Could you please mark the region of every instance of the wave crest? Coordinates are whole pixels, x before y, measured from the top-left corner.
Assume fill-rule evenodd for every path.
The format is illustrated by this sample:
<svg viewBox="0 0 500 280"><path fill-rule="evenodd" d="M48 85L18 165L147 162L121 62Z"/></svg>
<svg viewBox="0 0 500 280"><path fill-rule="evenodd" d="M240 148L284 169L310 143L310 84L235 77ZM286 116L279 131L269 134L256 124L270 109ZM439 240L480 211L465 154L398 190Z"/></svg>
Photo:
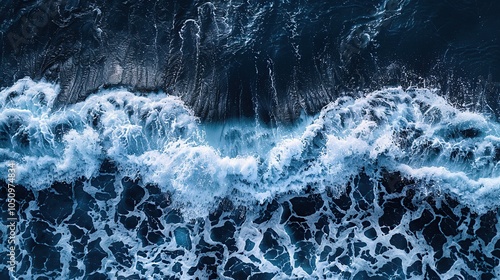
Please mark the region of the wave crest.
<svg viewBox="0 0 500 280"><path fill-rule="evenodd" d="M342 192L344 186L362 170L376 178L381 170L400 173L422 183L422 188L447 191L456 195L465 203L480 212L498 204L496 198L500 193L500 126L477 113L459 111L432 90L411 88L390 88L370 93L360 98L343 97L327 106L316 117L305 117L293 126L268 127L253 120L243 120L217 124L201 124L179 98L158 93L139 96L123 89L103 90L84 101L60 110L54 110L53 102L59 90L58 86L43 82L35 82L27 78L18 81L15 85L0 92L0 128L2 132L0 155L4 167L10 159L18 162L18 179L21 184L36 189L47 188L56 181L70 182L82 177L91 178L97 175L105 158L115 163L121 175L141 179L144 184L151 183L159 185L164 192L172 192L188 215L207 215L216 200L230 194L240 201L263 201L281 193L302 191L308 186L322 191L329 187Z"/></svg>

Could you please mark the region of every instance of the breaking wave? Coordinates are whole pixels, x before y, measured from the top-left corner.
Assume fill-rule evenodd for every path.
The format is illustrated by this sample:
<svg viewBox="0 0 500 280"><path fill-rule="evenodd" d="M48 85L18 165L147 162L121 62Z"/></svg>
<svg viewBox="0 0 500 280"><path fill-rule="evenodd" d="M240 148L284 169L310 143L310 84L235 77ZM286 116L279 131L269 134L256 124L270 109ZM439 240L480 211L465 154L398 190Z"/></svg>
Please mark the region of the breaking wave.
<svg viewBox="0 0 500 280"><path fill-rule="evenodd" d="M300 192L309 187L323 193L327 187L340 193L348 182L361 171L375 175L382 170L401 173L403 177L415 180L421 189L428 192L443 191L455 195L464 203L480 213L497 206L500 193L500 125L477 113L460 111L430 89L420 88L388 88L369 93L360 98L342 97L325 107L318 116L304 117L295 125L270 127L255 120L241 120L218 124L201 124L179 98L157 92L140 96L123 89L103 90L84 101L61 109L54 109L53 104L59 89L56 85L33 81L27 78L0 92L0 127L2 136L0 150L3 168L12 160L18 163L18 180L23 185L36 190L48 188L55 182L71 182L83 177L89 179L97 175L104 160L116 163L120 176L139 179L145 184L157 184L163 192L171 192L184 211L193 217L206 216L216 201L228 196L241 203L265 202L280 194Z"/></svg>
<svg viewBox="0 0 500 280"><path fill-rule="evenodd" d="M267 279L385 279L392 278L421 279L492 278L499 275L500 237L497 230L500 189L500 132L498 124L479 114L456 109L433 90L422 88L386 88L354 98L347 95L328 105L316 116L303 116L296 124L271 126L252 119L212 123L201 123L179 98L160 93L135 94L124 89L102 90L82 102L57 110L53 104L59 90L57 85L25 79L0 92L0 165L5 170L9 162L16 162L19 206L20 266L16 273L31 279L44 276L53 279L85 278L102 279ZM0 227L1 236L7 236L7 227ZM5 188L1 187L0 194L6 198Z"/></svg>

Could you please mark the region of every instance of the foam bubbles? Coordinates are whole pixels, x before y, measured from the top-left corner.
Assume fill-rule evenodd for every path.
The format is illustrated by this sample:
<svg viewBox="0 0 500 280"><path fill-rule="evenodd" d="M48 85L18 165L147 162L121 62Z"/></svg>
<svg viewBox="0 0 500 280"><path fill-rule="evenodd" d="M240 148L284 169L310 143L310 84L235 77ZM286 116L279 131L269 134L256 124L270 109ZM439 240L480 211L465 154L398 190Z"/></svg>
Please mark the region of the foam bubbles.
<svg viewBox="0 0 500 280"><path fill-rule="evenodd" d="M305 117L293 126L270 127L252 120L232 121L225 124L201 124L179 98L159 93L138 96L124 89L103 90L84 101L56 111L52 105L59 91L59 86L43 82L35 82L27 78L0 92L0 122L3 135L1 140L0 153L4 167L9 159L18 162L19 182L34 189L48 188L54 181L70 182L82 177L90 179L96 175L105 158L115 163L121 175L139 179L145 184L156 184L165 192L171 192L181 208L192 217L207 215L218 199L230 196L242 203L272 199L277 194L301 191L309 186L321 191L327 188L342 190L343 186L362 170L386 170L417 179L454 194L474 209L481 211L498 204L496 197L500 194L500 146L499 125L476 113L458 111L432 90L391 88L370 93L359 99L344 97L326 106L321 113L312 118Z"/></svg>

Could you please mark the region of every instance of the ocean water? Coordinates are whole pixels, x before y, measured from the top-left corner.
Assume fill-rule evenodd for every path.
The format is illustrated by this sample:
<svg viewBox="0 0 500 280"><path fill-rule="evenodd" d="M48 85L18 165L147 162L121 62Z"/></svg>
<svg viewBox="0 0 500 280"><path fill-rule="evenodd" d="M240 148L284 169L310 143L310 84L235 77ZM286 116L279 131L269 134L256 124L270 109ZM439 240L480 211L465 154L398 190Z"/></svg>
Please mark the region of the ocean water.
<svg viewBox="0 0 500 280"><path fill-rule="evenodd" d="M270 126L253 119L241 119L218 124L201 122L179 98L162 93L135 94L124 89L101 90L84 101L56 110L52 105L60 89L57 85L24 78L0 92L1 170L7 170L9 161L16 163L20 222L18 226L20 251L18 273L26 279L46 278L139 279L288 279L292 278L319 279L417 279L439 277L443 279L494 277L500 275L499 265L500 239L498 217L500 190L500 125L480 114L456 109L431 88L385 88L354 98L347 95L328 105L317 115L303 117L293 125ZM7 236L7 229L3 227L2 236Z"/></svg>
<svg viewBox="0 0 500 280"><path fill-rule="evenodd" d="M99 1L38 1L0 1L0 61L0 239L0 279L342 279L500 279L500 62L499 3L492 0L433 1L429 0L269 1ZM12 213L9 209L9 184L14 184L16 204ZM13 250L15 265L12 272L9 262ZM8 226L12 217L16 218L15 230ZM14 250L9 246L14 235Z"/></svg>

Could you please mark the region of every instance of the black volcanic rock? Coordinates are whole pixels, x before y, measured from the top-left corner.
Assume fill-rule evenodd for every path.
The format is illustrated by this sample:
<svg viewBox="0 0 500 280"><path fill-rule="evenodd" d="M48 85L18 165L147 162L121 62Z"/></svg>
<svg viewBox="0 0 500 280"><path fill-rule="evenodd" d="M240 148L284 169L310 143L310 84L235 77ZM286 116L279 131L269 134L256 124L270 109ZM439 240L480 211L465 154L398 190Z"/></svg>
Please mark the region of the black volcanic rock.
<svg viewBox="0 0 500 280"><path fill-rule="evenodd" d="M40 0L36 1L1 1L0 10L3 19L0 24L0 87L10 86L15 80L28 76L60 83L61 89L56 106L62 106L80 101L101 88L123 86L138 91L160 90L179 96L205 121L257 115L266 121L292 121L302 112L314 113L344 92L375 89L387 85L424 85L439 86L453 101L499 116L500 52L499 19L500 5L493 0L472 4L465 0L439 3L430 0L400 1L366 1L362 0L340 1L305 1L298 4L285 1L165 1Z"/></svg>

